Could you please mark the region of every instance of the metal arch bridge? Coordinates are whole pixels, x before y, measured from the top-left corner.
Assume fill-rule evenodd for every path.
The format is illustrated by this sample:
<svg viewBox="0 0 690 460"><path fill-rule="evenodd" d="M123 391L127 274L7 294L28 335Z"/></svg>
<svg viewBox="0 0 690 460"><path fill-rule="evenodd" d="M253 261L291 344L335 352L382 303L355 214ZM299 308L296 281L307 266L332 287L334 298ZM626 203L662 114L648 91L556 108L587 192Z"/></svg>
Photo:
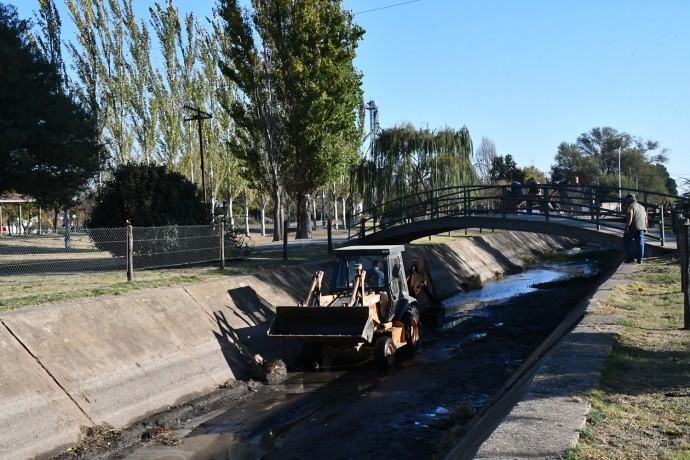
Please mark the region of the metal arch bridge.
<svg viewBox="0 0 690 460"><path fill-rule="evenodd" d="M349 242L364 244L402 244L423 237L465 228L500 229L565 236L609 246L621 247L625 215L622 201L628 193L634 193L638 202L646 208L649 216L649 228L645 241L648 252L655 253L677 250L675 227L680 224L683 213L690 209L690 199L640 190L612 187L572 185L537 184L485 185L452 187L411 194L366 210L354 216L356 225L350 228Z"/></svg>

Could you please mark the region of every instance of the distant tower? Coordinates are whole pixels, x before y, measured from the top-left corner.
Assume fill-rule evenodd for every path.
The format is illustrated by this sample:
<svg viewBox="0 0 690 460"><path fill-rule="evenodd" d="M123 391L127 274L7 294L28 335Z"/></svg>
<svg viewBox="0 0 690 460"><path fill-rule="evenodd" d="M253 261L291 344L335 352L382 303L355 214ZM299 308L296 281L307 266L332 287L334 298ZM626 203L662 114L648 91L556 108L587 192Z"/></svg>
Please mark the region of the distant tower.
<svg viewBox="0 0 690 460"><path fill-rule="evenodd" d="M374 158L375 152L376 139L376 135L378 131L379 125L378 106L376 102L372 98L367 104L366 109L370 111L370 146L372 158Z"/></svg>

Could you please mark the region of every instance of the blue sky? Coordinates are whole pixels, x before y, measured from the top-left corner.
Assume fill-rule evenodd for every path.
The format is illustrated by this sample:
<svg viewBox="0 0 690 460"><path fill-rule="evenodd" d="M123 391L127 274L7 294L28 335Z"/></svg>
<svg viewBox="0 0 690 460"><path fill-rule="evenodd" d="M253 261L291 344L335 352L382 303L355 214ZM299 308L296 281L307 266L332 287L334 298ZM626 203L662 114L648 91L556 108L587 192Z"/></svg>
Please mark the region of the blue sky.
<svg viewBox="0 0 690 460"><path fill-rule="evenodd" d="M608 126L646 140L655 140L669 150L668 170L681 187L690 174L690 0L561 0L345 0L343 6L355 12L355 21L366 30L355 64L364 73L363 86L366 101L376 99L382 129L406 122L435 129L447 126L458 129L467 126L477 148L484 136L495 143L498 155L512 154L519 166L533 165L548 172L560 142L574 143L579 135L597 127ZM193 11L198 16L210 15L215 0L177 0L181 12ZM14 0L23 18L37 8L38 0ZM151 0L134 0L143 16ZM67 13L63 13L64 38L70 38Z"/></svg>

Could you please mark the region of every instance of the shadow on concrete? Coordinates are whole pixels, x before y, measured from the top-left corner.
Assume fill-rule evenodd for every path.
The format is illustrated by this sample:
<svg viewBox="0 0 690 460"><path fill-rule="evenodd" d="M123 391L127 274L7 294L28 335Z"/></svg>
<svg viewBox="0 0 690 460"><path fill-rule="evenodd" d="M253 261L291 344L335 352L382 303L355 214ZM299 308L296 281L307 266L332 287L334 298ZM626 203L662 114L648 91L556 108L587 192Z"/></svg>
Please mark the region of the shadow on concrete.
<svg viewBox="0 0 690 460"><path fill-rule="evenodd" d="M476 245L487 253L492 255L495 260L498 261L501 266L505 267L505 271L507 274L516 273L523 271L523 268L520 264L513 261L509 258L500 250L493 246L487 241L483 239L476 239Z"/></svg>
<svg viewBox="0 0 690 460"><path fill-rule="evenodd" d="M254 363L251 352L243 344L235 328L231 327L223 312L214 311L213 315L218 327L218 331L212 331L219 344L224 357L236 380L246 379L250 377L250 371Z"/></svg>
<svg viewBox="0 0 690 460"><path fill-rule="evenodd" d="M256 354L268 361L284 358L286 356L297 355L302 348L294 344L283 344L266 336L269 328L275 316L274 307L249 286L227 290L235 308L226 307L227 311L213 313L223 336L219 340L232 340L232 346L234 353L238 352L253 363ZM234 357L230 354L228 362L232 369ZM240 327L232 327L229 323L236 324L245 323ZM225 314L233 316L231 322L226 318Z"/></svg>

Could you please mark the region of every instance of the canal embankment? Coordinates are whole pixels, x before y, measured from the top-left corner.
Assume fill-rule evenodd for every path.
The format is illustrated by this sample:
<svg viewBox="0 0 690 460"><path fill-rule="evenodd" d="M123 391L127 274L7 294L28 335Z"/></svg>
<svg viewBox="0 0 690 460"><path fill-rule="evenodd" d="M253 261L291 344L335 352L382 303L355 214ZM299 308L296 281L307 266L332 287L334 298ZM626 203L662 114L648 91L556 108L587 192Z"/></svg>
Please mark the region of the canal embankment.
<svg viewBox="0 0 690 460"><path fill-rule="evenodd" d="M211 392L230 381L250 379L254 369L262 363L277 359L289 350L268 340L266 333L276 305L295 305L305 296L314 270L329 264L325 263L265 271L196 284L132 292L126 295L99 297L74 302L51 304L3 314L0 332L0 422L6 428L0 435L0 458L49 457L76 443L83 427L107 425L117 428L129 426L145 417ZM405 253L406 263L416 256L423 256L428 262L438 296L447 297L460 291L468 279L486 281L521 269L540 257L574 244L569 238L514 232L489 234L436 245L409 245Z"/></svg>

